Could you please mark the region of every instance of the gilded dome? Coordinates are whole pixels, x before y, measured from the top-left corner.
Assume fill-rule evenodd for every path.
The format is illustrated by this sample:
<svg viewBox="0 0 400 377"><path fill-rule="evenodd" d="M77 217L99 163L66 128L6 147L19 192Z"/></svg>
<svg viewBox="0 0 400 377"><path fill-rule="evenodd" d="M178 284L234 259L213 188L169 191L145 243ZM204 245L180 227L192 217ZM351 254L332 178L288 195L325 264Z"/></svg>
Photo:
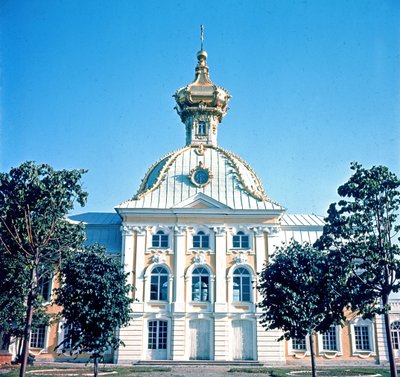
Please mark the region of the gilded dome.
<svg viewBox="0 0 400 377"><path fill-rule="evenodd" d="M177 104L176 109L182 120L185 123L187 117L200 111L210 112L217 116L219 123L226 114L228 109L227 103L231 97L228 91L218 86L211 81L209 77L209 69L206 63L207 55L206 51L202 50L197 53L198 62L195 71L195 78L193 82L182 88L178 89L174 95Z"/></svg>

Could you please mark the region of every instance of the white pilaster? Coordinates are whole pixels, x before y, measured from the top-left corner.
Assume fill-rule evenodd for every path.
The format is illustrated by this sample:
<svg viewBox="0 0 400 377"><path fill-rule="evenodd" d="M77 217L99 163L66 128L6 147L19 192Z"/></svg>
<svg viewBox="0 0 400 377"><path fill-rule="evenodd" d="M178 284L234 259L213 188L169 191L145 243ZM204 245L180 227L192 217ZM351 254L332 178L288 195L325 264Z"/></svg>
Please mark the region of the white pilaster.
<svg viewBox="0 0 400 377"><path fill-rule="evenodd" d="M134 228L136 236L136 255L135 278L136 298L139 302L143 302L144 298L144 275L145 257L146 243L145 245L146 235L146 226L135 226Z"/></svg>
<svg viewBox="0 0 400 377"><path fill-rule="evenodd" d="M215 304L215 312L227 312L227 305L226 296L227 292L226 275L226 231L225 226L219 226L213 228L216 237L215 246L215 273L216 279L215 283L216 287Z"/></svg>
<svg viewBox="0 0 400 377"><path fill-rule="evenodd" d="M175 229L174 269L175 269L174 274L175 282L174 286L173 307L173 311L177 313L185 311L185 295L184 297L185 285L184 287L185 281L184 277L186 246L186 226L176 226Z"/></svg>
<svg viewBox="0 0 400 377"><path fill-rule="evenodd" d="M185 328L185 315L174 315L172 323L172 333L171 346L172 360L186 360L185 349L185 333L186 335Z"/></svg>
<svg viewBox="0 0 400 377"><path fill-rule="evenodd" d="M121 229L122 231L122 251L123 249L122 258L122 263L124 267L124 272L129 274L128 279L128 283L136 287L135 277L134 270L135 272L134 261L134 227L127 225L122 225ZM129 294L132 299L133 296L133 290Z"/></svg>
<svg viewBox="0 0 400 377"><path fill-rule="evenodd" d="M228 320L225 315L221 315L215 314L214 330L214 334L215 340L214 347L215 351L214 358L216 360L227 360L227 355L229 355L229 333Z"/></svg>

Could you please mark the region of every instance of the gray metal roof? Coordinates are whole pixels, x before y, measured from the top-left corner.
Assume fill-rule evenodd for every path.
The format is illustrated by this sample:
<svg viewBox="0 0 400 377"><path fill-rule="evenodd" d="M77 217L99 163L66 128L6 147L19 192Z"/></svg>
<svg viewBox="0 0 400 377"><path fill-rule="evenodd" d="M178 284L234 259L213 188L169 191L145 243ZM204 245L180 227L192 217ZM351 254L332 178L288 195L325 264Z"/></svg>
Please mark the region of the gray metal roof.
<svg viewBox="0 0 400 377"><path fill-rule="evenodd" d="M144 178L138 192L134 198L121 204L115 208L138 209L146 208L155 209L167 209L176 207L186 200L201 192L205 195L232 209L247 210L262 210L281 211L285 209L267 197L265 193L260 180L250 166L236 155L217 146L206 146L203 150L192 145L171 153L161 159L152 166ZM200 164L210 171L212 178L204 187L198 187L191 182L190 176Z"/></svg>
<svg viewBox="0 0 400 377"><path fill-rule="evenodd" d="M114 212L88 212L83 214L73 215L69 216L69 219L87 224L98 225L104 225L121 224L122 221L120 216Z"/></svg>
<svg viewBox="0 0 400 377"><path fill-rule="evenodd" d="M89 212L70 216L69 219L75 221L83 223L85 226L86 238L85 245L88 246L97 243L105 247L108 253L117 254L121 253L122 241L122 237L120 229L121 223L121 219L119 215L115 213L99 213Z"/></svg>

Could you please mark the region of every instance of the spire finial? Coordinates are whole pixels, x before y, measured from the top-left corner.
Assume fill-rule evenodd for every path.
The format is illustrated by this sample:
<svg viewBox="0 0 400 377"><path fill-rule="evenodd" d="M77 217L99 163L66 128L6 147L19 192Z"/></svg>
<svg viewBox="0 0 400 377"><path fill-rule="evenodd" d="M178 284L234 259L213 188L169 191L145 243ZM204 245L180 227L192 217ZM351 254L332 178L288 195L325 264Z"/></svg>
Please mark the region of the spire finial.
<svg viewBox="0 0 400 377"><path fill-rule="evenodd" d="M202 23L200 26L201 31L200 35L201 45L201 51L203 50L204 38L204 26Z"/></svg>

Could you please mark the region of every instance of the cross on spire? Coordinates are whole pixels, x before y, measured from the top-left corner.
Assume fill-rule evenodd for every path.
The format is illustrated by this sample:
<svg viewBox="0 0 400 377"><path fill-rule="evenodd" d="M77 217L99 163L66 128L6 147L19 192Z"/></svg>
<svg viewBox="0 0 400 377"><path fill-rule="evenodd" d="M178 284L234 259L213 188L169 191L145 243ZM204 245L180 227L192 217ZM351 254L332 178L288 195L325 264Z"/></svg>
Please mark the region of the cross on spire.
<svg viewBox="0 0 400 377"><path fill-rule="evenodd" d="M204 25L201 25L201 32L200 36L201 44L201 50L203 50L204 38Z"/></svg>

